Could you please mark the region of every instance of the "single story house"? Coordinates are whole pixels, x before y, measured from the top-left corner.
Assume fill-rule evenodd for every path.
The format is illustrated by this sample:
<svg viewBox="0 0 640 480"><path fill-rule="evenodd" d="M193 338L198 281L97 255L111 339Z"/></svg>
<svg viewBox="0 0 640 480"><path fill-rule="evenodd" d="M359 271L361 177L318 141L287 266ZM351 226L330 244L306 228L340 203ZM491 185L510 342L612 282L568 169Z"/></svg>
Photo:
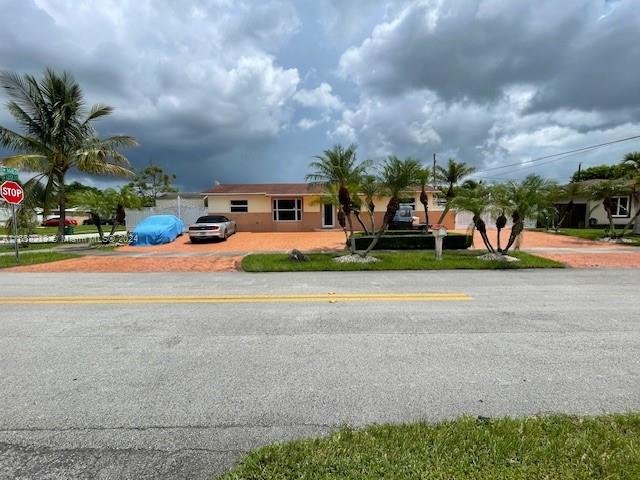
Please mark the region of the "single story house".
<svg viewBox="0 0 640 480"><path fill-rule="evenodd" d="M573 207L569 213L565 215L570 199L563 199L555 203L560 218L564 218L561 227L569 228L608 227L609 223L606 212L603 205L602 200L593 200L584 195L573 200ZM612 218L616 226L622 227L628 224L631 218L635 213L640 205L639 200L630 187L629 192L618 196L612 197L613 209L613 213ZM586 190L595 183L601 180L594 180L581 181L581 187Z"/></svg>
<svg viewBox="0 0 640 480"><path fill-rule="evenodd" d="M208 212L212 215L223 215L235 221L239 231L264 232L287 232L310 231L339 228L337 217L337 208L329 203L323 202L323 188L303 183L274 183L272 184L220 184L205 192L208 199ZM437 191L429 188L427 192L429 199L429 223L436 223L444 208L437 201ZM424 208L419 201L420 191L416 191L412 196L402 199L402 203L410 203L414 205L415 216L419 218L420 224L425 222ZM389 198L375 198L375 221L377 226L381 225ZM455 212L449 211L443 222L447 228L453 229L455 225ZM365 225L369 226L369 217L367 212L363 210L361 217ZM354 229L361 229L358 223L354 220Z"/></svg>

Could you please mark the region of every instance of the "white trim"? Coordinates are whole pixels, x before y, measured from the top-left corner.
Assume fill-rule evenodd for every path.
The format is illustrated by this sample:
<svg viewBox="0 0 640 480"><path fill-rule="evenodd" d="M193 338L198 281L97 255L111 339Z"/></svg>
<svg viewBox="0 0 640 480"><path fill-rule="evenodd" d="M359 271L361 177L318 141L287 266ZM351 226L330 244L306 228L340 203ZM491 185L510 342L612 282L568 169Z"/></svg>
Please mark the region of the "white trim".
<svg viewBox="0 0 640 480"><path fill-rule="evenodd" d="M616 196L612 196L610 200L618 199L616 203L616 212L620 212L620 203L619 199L626 199L626 208L627 212L626 214L612 213L612 218L630 218L631 208L631 204L630 206L631 201L630 196L626 195L620 195Z"/></svg>

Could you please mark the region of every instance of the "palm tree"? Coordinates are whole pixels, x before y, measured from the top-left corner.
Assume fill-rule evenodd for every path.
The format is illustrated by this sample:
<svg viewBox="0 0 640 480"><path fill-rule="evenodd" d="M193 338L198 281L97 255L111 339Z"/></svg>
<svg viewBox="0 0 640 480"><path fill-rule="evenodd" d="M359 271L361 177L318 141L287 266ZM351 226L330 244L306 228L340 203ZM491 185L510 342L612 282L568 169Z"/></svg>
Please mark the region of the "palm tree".
<svg viewBox="0 0 640 480"><path fill-rule="evenodd" d="M489 253L494 253L495 251L486 233L486 225L482 217L491 208L491 204L492 193L490 189L483 185L478 185L474 188L460 188L455 196L450 201L452 207L473 213L473 227L471 231L472 238L474 230L478 230L485 245Z"/></svg>
<svg viewBox="0 0 640 480"><path fill-rule="evenodd" d="M508 182L502 186L504 192L498 197L498 201L503 207L512 212L513 225L508 243L506 247L502 252L506 254L517 238L519 236L523 235L524 229L524 221L528 218L536 218L539 213L548 208L549 197L549 192L555 185L554 183L544 179L537 175L533 174L528 176L520 183L513 181Z"/></svg>
<svg viewBox="0 0 640 480"><path fill-rule="evenodd" d="M633 226L640 217L640 191L638 187L640 186L640 169L638 175L634 176L630 183L631 183L632 195L631 195L634 200L637 207L635 214L631 217L629 221L624 227L620 234L620 238L624 237Z"/></svg>
<svg viewBox="0 0 640 480"><path fill-rule="evenodd" d="M417 183L418 174L421 169L421 165L417 160L409 158L402 160L392 155L382 164L379 181L383 188L386 195L390 197L385 214L383 218L383 223L368 247L360 256L366 257L378 242L399 209L400 202L400 198L408 195L411 187Z"/></svg>
<svg viewBox="0 0 640 480"><path fill-rule="evenodd" d="M113 197L112 192L116 193L113 189L108 189L103 192L98 190L98 192L90 190L79 191L72 195L70 201L72 204L89 213L92 220L98 231L100 242L104 241L104 237L102 227L102 220L110 218L115 207L113 203Z"/></svg>
<svg viewBox="0 0 640 480"><path fill-rule="evenodd" d="M349 235L346 226L346 218L341 208L340 210L340 203L338 193L339 188L335 185L325 185L325 191L323 195L311 201L311 205L331 205L339 211L337 216L338 222L342 229L345 235L345 245L349 244Z"/></svg>
<svg viewBox="0 0 640 480"><path fill-rule="evenodd" d="M421 191L419 199L424 208L425 214L425 232L429 229L428 197L426 191L426 187L431 177L430 173L428 168L421 168L417 175L417 180L420 187Z"/></svg>
<svg viewBox="0 0 640 480"><path fill-rule="evenodd" d="M374 234L376 233L374 212L375 214L375 198L381 197L381 187L375 176L367 175L362 180L359 189L360 193L364 196L364 204L366 207L370 218L371 226L371 233Z"/></svg>
<svg viewBox="0 0 640 480"><path fill-rule="evenodd" d="M116 229L120 225L125 225L126 217L126 208L135 209L142 208L144 205L144 198L137 194L131 185L128 184L121 187L120 191L108 189L109 193L107 194L109 202L112 206L115 205L115 216L109 236L112 237Z"/></svg>
<svg viewBox="0 0 640 480"><path fill-rule="evenodd" d="M448 188L445 196L447 201L445 208L437 223L440 224L444 219L446 215L451 208L449 204L451 199L455 198L455 186L465 177L471 174L475 171L474 167L469 166L464 162L458 162L451 157L448 161L446 168L441 166L436 167L437 172L436 176L438 181L442 182L448 186Z"/></svg>
<svg viewBox="0 0 640 480"><path fill-rule="evenodd" d="M100 104L94 105L87 111L80 86L67 72L59 74L47 68L40 81L28 73L22 76L8 72L0 73L0 85L10 98L7 108L24 133L18 133L0 125L0 146L12 150L16 153L2 160L2 164L36 173L35 179L46 179L44 208L46 212L56 198L60 213L58 238L63 240L65 219L65 178L68 172L76 170L93 175L108 175L124 177L132 175L127 158L117 151L121 148L138 145L132 137L119 135L101 139L97 137L93 122L112 113L112 107Z"/></svg>
<svg viewBox="0 0 640 480"><path fill-rule="evenodd" d="M559 227L561 227L565 220L572 212L574 208L574 200L584 194L582 184L578 182L572 182L562 187L562 197L570 199L569 200L561 218L559 220L555 229L557 233Z"/></svg>
<svg viewBox="0 0 640 480"><path fill-rule="evenodd" d="M340 145L335 145L332 149L326 150L320 155L309 166L314 171L306 176L306 181L312 184L325 186L332 185L337 185L340 208L345 216L349 227L350 239L350 250L353 255L356 251L356 246L352 219L351 214L353 208L352 193L356 196L357 192L350 192L348 187L360 184L360 180L364 175L369 162L358 163L356 157L356 145L351 145L345 149Z"/></svg>
<svg viewBox="0 0 640 480"><path fill-rule="evenodd" d="M609 236L612 238L617 238L613 216L613 202L612 197L623 195L627 193L629 188L624 181L619 179L617 180L603 180L595 183L589 187L588 192L591 199L601 201L607 216L609 224ZM595 206L592 211L596 208Z"/></svg>
<svg viewBox="0 0 640 480"><path fill-rule="evenodd" d="M633 167L636 171L640 173L640 152L635 151L637 152L630 152L626 154L625 155L622 161L623 164L629 165Z"/></svg>

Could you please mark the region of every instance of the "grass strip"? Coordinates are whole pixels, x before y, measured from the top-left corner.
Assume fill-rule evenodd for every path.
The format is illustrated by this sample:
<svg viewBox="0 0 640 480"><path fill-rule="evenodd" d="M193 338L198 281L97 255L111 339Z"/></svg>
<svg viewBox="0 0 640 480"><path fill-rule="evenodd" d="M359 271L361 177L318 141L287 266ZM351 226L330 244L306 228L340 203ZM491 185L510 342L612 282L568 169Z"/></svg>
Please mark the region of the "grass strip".
<svg viewBox="0 0 640 480"><path fill-rule="evenodd" d="M420 423L400 425L381 425L363 429L342 428L323 438L301 440L265 446L247 454L236 468L219 478L223 480L249 480L302 479L309 480L358 479L501 480L559 479L568 480L640 479L640 414L630 413L592 417L553 416L518 419L479 419L468 417L436 424Z"/></svg>
<svg viewBox="0 0 640 480"><path fill-rule="evenodd" d="M511 254L521 260L517 262L486 261L475 258L483 253L476 251L445 251L441 261L435 261L433 251L412 251L410 252L375 252L371 255L382 261L373 263L337 263L332 259L345 253L313 253L308 255L310 259L308 262L297 262L288 260L287 254L252 254L245 256L242 262L243 270L249 272L325 271L396 270L447 270L464 269L483 270L506 269L541 268L564 268L563 263L522 252Z"/></svg>

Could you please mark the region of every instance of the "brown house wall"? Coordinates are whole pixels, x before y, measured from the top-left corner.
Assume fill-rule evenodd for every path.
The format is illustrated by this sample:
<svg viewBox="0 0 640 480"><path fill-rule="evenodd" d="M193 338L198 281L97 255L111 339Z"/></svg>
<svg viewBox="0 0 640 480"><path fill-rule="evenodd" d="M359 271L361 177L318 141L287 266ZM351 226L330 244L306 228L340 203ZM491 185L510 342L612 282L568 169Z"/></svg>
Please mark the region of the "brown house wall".
<svg viewBox="0 0 640 480"><path fill-rule="evenodd" d="M271 213L220 213L220 215L224 215L236 222L238 231L259 232L289 232L312 231L317 230L322 228L322 214L319 212L303 212L301 221L295 222L273 222ZM449 211L446 216L443 222L446 228L451 230L455 228L455 211ZM384 212L374 212L376 228L379 228L382 224ZM363 212L360 217L365 225L370 229L370 219L368 213ZM431 223L436 222L441 214L441 211L434 211L429 214ZM415 212L416 216L420 218L420 223L424 223L424 211L420 212ZM362 228L353 216L354 230L359 230ZM336 218L336 228L340 228L338 224ZM213 212L210 214L217 214Z"/></svg>

